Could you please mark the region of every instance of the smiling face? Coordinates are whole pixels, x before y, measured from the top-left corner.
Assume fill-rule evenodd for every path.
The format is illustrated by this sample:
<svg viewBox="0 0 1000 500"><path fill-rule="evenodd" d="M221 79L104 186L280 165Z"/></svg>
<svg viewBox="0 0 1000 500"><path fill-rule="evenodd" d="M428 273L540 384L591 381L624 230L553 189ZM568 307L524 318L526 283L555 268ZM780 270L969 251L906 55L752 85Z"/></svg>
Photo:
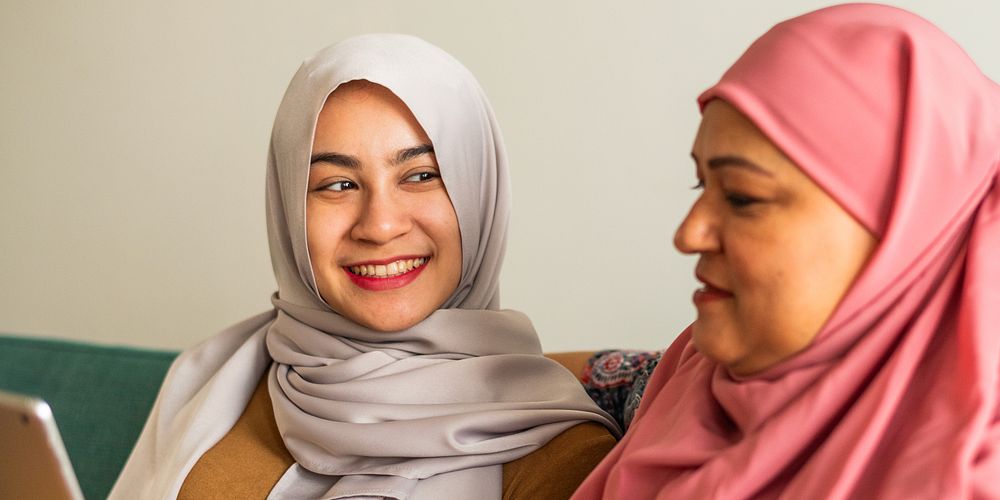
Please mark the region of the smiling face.
<svg viewBox="0 0 1000 500"><path fill-rule="evenodd" d="M318 118L313 145L307 197L307 239L311 262L320 295L334 311L360 324L379 331L398 331L414 325L438 309L457 287L461 272L461 240L457 218L439 172L431 141L405 104L385 87L358 80L341 85L328 98Z"/></svg>
<svg viewBox="0 0 1000 500"><path fill-rule="evenodd" d="M708 103L692 150L701 194L675 234L675 245L682 253L699 255L696 276L706 285L693 294L698 316L692 327L692 340L700 352L728 367L733 374L744 375L755 373L789 357L808 346L854 281L877 243L876 239L795 165L742 114L726 102L717 99Z"/></svg>

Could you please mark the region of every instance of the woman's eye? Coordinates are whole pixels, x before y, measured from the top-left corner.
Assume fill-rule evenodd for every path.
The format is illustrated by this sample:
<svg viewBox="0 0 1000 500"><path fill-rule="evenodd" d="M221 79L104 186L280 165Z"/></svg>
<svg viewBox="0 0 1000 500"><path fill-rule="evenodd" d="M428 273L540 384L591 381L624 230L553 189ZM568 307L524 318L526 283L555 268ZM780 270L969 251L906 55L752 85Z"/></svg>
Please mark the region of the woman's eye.
<svg viewBox="0 0 1000 500"><path fill-rule="evenodd" d="M405 182L410 182L415 183L426 182L437 178L440 176L436 173L432 172L420 172L409 176L404 179Z"/></svg>
<svg viewBox="0 0 1000 500"><path fill-rule="evenodd" d="M726 193L725 198L727 203L734 208L744 208L760 201L759 199L735 193Z"/></svg>
<svg viewBox="0 0 1000 500"><path fill-rule="evenodd" d="M692 190L700 190L704 189L705 185L705 183L703 179L698 179L696 184L691 187Z"/></svg>
<svg viewBox="0 0 1000 500"><path fill-rule="evenodd" d="M326 185L320 189L327 190L336 192L340 192L352 189L356 189L357 185L351 181L344 180L342 181L336 181Z"/></svg>

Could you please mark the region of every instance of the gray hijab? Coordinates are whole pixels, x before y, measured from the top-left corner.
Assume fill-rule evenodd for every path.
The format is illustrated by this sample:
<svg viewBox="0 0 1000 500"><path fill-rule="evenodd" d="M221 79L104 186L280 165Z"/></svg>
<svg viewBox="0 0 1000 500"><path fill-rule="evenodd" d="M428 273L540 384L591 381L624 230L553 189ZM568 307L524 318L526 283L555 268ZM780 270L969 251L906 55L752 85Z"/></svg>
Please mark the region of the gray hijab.
<svg viewBox="0 0 1000 500"><path fill-rule="evenodd" d="M498 279L503 256L510 204L507 166L499 130L483 92L469 71L447 53L415 37L399 35L368 35L349 39L322 51L304 62L290 83L275 119L267 171L268 238L279 290L272 300L275 311L246 320L181 355L172 367L137 446L111 495L115 498L172 498L200 456L231 429L265 370L276 422L286 447L296 461L271 492L270 498L500 499L502 464L530 453L575 424L596 420L619 434L613 420L595 406L571 373L543 356L531 322L522 313L498 309ZM334 312L318 295L307 250L305 200L315 122L329 94L344 82L363 79L387 87L406 104L432 140L443 180L458 218L462 242L462 272L459 285L441 308L408 330L390 333L372 331Z"/></svg>
<svg viewBox="0 0 1000 500"><path fill-rule="evenodd" d="M462 240L463 263L460 284L442 309L497 309L500 270L505 250L510 207L510 191L507 161L500 132L491 108L478 82L464 66L444 51L416 37L396 34L373 34L350 38L323 50L306 60L292 79L277 113L271 140L267 186L268 230L272 258L281 300L304 307L330 311L317 292L305 239L305 198L312 144L317 117L329 94L341 84L355 80L366 80L388 88L407 105L432 141L443 179L458 217Z"/></svg>

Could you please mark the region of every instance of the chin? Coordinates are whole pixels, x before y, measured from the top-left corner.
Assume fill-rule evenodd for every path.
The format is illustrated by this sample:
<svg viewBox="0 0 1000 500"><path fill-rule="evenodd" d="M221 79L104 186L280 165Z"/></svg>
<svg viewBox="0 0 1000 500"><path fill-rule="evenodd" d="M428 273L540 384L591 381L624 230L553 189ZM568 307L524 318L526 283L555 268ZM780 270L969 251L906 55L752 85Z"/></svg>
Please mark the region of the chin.
<svg viewBox="0 0 1000 500"><path fill-rule="evenodd" d="M417 324L433 313L434 309L425 310L429 305L409 300L405 297L392 296L384 292L379 293L374 297L365 294L355 298L345 294L324 293L321 291L320 295L333 311L347 319L367 328L380 332L390 333L405 330ZM335 297L340 300L333 301L326 297Z"/></svg>
<svg viewBox="0 0 1000 500"><path fill-rule="evenodd" d="M714 325L698 320L692 326L692 341L696 349L704 356L726 366L731 366L739 362L742 358L738 343L733 340L732 333L727 328Z"/></svg>
<svg viewBox="0 0 1000 500"><path fill-rule="evenodd" d="M417 318L412 315L401 316L388 318L384 316L372 318L348 318L362 325L378 332L391 333L405 330L415 325L426 317L421 317Z"/></svg>
<svg viewBox="0 0 1000 500"><path fill-rule="evenodd" d="M402 323L398 324L392 323L379 322L375 323L364 324L362 325L381 333L395 333L406 329L416 323Z"/></svg>

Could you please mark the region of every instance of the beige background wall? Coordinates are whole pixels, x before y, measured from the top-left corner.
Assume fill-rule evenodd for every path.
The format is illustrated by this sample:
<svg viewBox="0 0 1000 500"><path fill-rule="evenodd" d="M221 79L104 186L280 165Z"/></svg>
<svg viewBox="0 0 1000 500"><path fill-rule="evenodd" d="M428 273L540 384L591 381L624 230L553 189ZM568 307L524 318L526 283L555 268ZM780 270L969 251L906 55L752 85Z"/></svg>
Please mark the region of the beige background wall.
<svg viewBox="0 0 1000 500"><path fill-rule="evenodd" d="M830 3L804 0L764 1L414 1L333 0L293 2L96 0L0 0L0 331L179 349L265 307L274 288L266 245L263 212L264 159L271 122L286 83L302 59L326 45L356 33L393 31L419 35L451 52L479 77L497 112L512 158L515 212L503 285L503 305L530 313L548 350L625 346L664 347L692 319L693 259L679 256L671 245L672 233L692 199L693 170L687 152L698 121L694 96L715 80L755 37L779 20ZM892 1L924 15L953 35L994 79L1000 79L1000 1Z"/></svg>

